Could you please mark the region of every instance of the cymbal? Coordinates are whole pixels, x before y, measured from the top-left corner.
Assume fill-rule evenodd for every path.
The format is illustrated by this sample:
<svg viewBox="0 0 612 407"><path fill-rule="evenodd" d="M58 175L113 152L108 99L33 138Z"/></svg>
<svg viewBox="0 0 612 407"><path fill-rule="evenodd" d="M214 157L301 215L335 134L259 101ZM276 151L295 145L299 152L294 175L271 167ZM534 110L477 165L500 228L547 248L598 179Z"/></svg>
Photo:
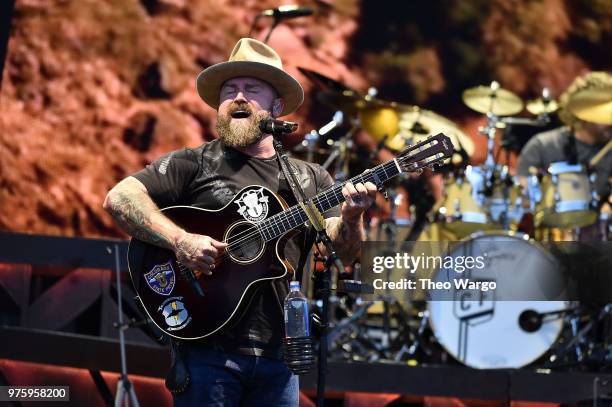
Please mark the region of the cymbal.
<svg viewBox="0 0 612 407"><path fill-rule="evenodd" d="M534 99L527 102L526 107L527 110L534 115L539 115L545 113L550 113L554 112L559 109L558 103L554 100L550 99L545 104L543 98L539 97L541 98Z"/></svg>
<svg viewBox="0 0 612 407"><path fill-rule="evenodd" d="M320 88L324 90L329 90L338 92L342 92L346 91L357 92L345 85L341 82L324 75L318 72L302 67L296 68L305 76L309 79L316 85Z"/></svg>
<svg viewBox="0 0 612 407"><path fill-rule="evenodd" d="M462 97L465 104L473 110L485 114L489 112L499 116L503 116L512 115L520 112L523 108L523 103L517 95L509 91L502 88L491 86L477 86L464 91Z"/></svg>
<svg viewBox="0 0 612 407"><path fill-rule="evenodd" d="M408 145L417 143L426 139L429 135L442 132L448 135L457 150L463 149L471 156L475 150L475 145L471 138L465 133L452 121L431 111L422 109L416 106L401 105L397 104L395 108L390 107L366 109L359 111L359 116L362 128L367 132L379 143L386 136L385 146L393 151L400 151Z"/></svg>
<svg viewBox="0 0 612 407"><path fill-rule="evenodd" d="M322 91L318 93L317 97L320 102L335 110L340 110L349 115L354 117L358 115L358 113L364 110L391 109L408 107L393 101L388 101L380 99L351 90L346 90L341 92L331 91Z"/></svg>
<svg viewBox="0 0 612 407"><path fill-rule="evenodd" d="M361 127L378 142L387 137L385 144L393 137L399 133L399 117L397 112L394 108L388 107L373 107L359 110L358 115Z"/></svg>
<svg viewBox="0 0 612 407"><path fill-rule="evenodd" d="M612 125L612 88L603 88L601 89L589 89L578 92L571 97L567 105L568 110L574 114L578 118L584 121L599 124L608 125Z"/></svg>
<svg viewBox="0 0 612 407"><path fill-rule="evenodd" d="M399 132L397 136L389 141L390 148L395 147L403 148L407 144L415 144L426 139L430 135L442 132L448 136L456 149L461 151L462 147L468 155L473 156L475 149L475 145L471 138L464 132L452 121L432 111L413 107L414 108L399 111Z"/></svg>

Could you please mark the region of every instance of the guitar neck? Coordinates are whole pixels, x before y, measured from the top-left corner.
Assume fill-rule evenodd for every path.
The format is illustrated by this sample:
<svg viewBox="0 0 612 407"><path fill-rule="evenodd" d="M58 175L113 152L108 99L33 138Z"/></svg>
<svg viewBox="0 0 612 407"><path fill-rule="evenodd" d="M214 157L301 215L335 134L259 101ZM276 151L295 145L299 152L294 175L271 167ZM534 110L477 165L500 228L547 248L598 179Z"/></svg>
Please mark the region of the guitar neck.
<svg viewBox="0 0 612 407"><path fill-rule="evenodd" d="M322 213L340 204L345 201L342 191L343 186L349 181L353 184L369 182L379 185L396 176L401 172L400 167L395 159L393 159L366 171L352 178L347 182L335 185L316 195L312 200L317 209ZM294 205L286 210L271 217L259 223L258 228L264 237L266 241L270 241L299 226L303 225L309 219L303 209L298 205Z"/></svg>

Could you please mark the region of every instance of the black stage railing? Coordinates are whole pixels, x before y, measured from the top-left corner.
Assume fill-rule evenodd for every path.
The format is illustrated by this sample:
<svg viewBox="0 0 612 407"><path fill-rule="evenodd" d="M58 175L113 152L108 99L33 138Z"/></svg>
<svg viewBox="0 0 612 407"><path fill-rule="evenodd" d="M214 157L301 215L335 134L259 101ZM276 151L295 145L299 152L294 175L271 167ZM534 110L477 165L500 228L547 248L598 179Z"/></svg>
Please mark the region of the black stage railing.
<svg viewBox="0 0 612 407"><path fill-rule="evenodd" d="M414 396L440 396L488 400L512 400L572 403L593 398L593 393L604 394L612 393L612 375L582 372L554 372L529 369L478 370L465 367L443 365L414 367L395 363L330 362L327 387L328 392L354 392L395 393ZM88 369L103 398L107 401L111 393L99 379L99 371L120 372L119 342L109 335L105 337L38 329L30 327L0 325L0 358ZM52 265L72 268L115 269L114 258L111 248L118 243L124 255L127 249L127 242L114 240L41 236L0 232L0 263L26 264L44 266ZM127 363L130 374L164 378L169 365L169 353L166 348L148 339L127 342ZM316 383L316 374L312 373L301 378L301 390L314 390ZM127 271L127 265L123 254L121 267L123 272Z"/></svg>

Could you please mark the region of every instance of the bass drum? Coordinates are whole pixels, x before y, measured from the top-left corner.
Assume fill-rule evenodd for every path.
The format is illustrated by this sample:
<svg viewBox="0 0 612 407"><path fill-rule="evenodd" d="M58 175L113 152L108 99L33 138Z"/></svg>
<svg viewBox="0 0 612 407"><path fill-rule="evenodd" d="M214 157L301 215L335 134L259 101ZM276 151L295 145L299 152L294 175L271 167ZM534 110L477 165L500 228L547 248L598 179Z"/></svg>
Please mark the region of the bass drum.
<svg viewBox="0 0 612 407"><path fill-rule="evenodd" d="M448 353L460 362L468 366L481 369L504 368L518 368L528 365L546 353L557 340L563 328L563 322L561 318L546 319L538 329L524 325L530 311L544 313L568 309L569 303L561 300L547 301L552 298L556 299L565 297L563 278L558 261L538 244L524 235L501 231L475 234L464 240L451 250L448 255L456 259L460 256L485 256L484 268L477 270L473 269L463 277L473 281L496 281L497 289L493 291L482 291L476 299L472 291L451 288L452 293L444 292L444 300L436 300L436 295L432 293L428 304L431 327L436 339ZM433 279L437 282L452 281L451 271L442 268L437 270Z"/></svg>

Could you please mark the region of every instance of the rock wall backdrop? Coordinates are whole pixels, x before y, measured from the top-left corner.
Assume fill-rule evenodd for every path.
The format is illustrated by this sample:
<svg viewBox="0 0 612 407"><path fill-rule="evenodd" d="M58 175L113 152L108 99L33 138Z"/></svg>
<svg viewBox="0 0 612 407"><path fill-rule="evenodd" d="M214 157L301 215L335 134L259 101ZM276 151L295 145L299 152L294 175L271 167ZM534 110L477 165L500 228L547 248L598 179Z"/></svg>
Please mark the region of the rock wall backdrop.
<svg viewBox="0 0 612 407"><path fill-rule="evenodd" d="M256 13L284 3L270 0L18 0L13 18L0 96L0 229L20 232L88 236L123 236L101 207L106 192L118 181L168 151L185 146L195 146L216 136L213 132L215 112L198 99L193 80L202 68L226 59L237 39L247 36ZM376 85L381 97L420 105L457 120L474 136L479 118L461 105L461 90L496 78L502 85L526 98L535 96L547 85L556 97L577 75L592 70L609 70L612 59L612 0L487 0L459 1L304 0L299 3L314 8L316 15L284 22L273 33L270 43L282 56L287 70L300 79L307 91L306 104L291 118L302 123L303 133L326 122L331 111L316 103L311 83L297 71L298 65L319 71L362 91ZM271 21L261 18L252 35L262 40Z"/></svg>

